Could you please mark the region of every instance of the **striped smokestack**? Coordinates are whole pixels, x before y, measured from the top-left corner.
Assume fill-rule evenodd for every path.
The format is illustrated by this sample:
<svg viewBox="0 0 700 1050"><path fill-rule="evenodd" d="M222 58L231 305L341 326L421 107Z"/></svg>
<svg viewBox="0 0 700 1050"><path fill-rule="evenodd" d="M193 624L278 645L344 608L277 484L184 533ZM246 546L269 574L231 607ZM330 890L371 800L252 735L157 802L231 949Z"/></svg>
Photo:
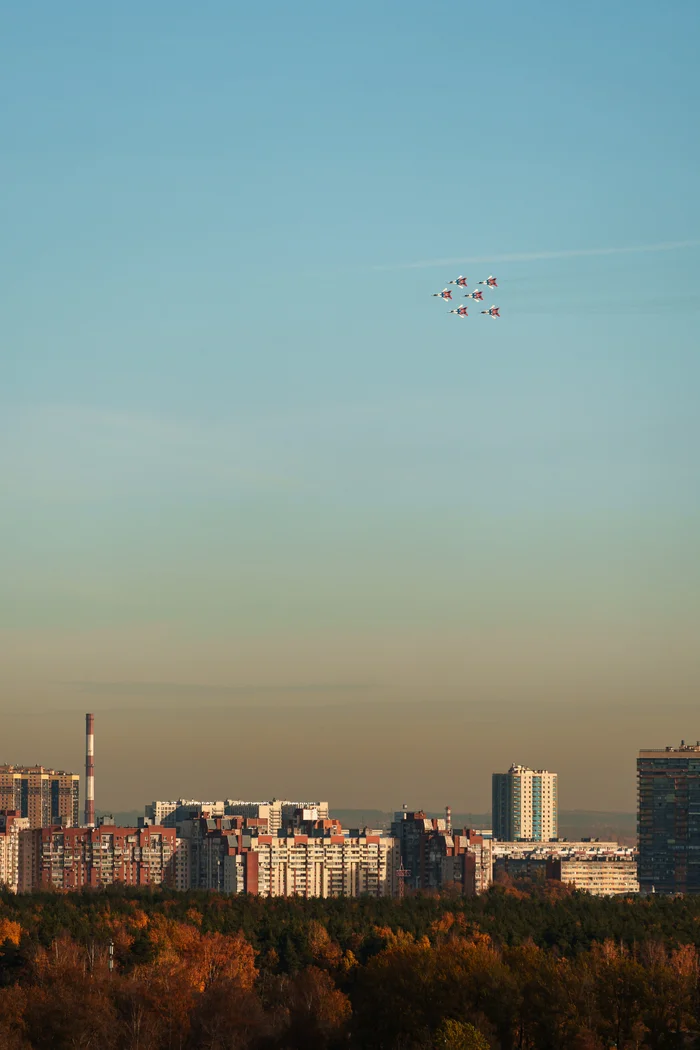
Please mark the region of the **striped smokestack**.
<svg viewBox="0 0 700 1050"><path fill-rule="evenodd" d="M85 802L85 825L89 827L95 827L94 786L94 714L87 713L86 716L86 779Z"/></svg>

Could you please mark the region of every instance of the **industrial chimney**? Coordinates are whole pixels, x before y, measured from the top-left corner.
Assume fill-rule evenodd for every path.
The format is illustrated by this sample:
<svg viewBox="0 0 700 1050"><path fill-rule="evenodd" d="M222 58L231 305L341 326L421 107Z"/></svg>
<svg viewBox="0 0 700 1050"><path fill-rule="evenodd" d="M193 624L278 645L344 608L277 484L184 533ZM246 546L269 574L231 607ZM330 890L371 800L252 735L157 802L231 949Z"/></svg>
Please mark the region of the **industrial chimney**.
<svg viewBox="0 0 700 1050"><path fill-rule="evenodd" d="M85 768L86 774L85 805L85 825L89 827L95 827L94 784L94 714L87 713L86 716L86 764Z"/></svg>
<svg viewBox="0 0 700 1050"><path fill-rule="evenodd" d="M451 808L448 804L445 808L446 820L446 829L448 833L451 833L452 829Z"/></svg>

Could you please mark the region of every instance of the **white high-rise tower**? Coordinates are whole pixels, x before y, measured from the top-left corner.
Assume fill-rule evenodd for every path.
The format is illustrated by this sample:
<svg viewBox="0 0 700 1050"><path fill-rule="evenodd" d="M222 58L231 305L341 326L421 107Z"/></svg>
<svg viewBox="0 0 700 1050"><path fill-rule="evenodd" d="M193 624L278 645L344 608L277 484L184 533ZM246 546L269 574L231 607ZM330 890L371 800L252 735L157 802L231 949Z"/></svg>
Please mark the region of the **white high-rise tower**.
<svg viewBox="0 0 700 1050"><path fill-rule="evenodd" d="M535 770L514 764L507 773L495 773L492 777L492 824L494 838L501 841L550 841L558 837L558 805L557 774L542 770Z"/></svg>

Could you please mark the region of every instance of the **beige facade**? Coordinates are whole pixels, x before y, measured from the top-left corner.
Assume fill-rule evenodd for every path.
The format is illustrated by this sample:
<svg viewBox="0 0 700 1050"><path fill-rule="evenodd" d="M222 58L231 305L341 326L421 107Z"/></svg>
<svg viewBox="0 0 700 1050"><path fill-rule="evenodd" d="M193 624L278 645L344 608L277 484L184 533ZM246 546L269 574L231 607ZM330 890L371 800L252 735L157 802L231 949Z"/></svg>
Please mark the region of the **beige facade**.
<svg viewBox="0 0 700 1050"><path fill-rule="evenodd" d="M639 892L636 850L605 855L596 855L588 854L552 859L547 869L547 876L573 886L577 889L599 896L610 896L622 894L635 894Z"/></svg>
<svg viewBox="0 0 700 1050"><path fill-rule="evenodd" d="M344 834L338 822L329 820L306 822L289 834L268 834L259 825L259 818L233 817L188 820L181 827L183 858L180 870L184 871L184 856L188 855L190 887L229 893L245 893L279 896L331 897L340 896L393 896L397 890L396 871L399 865L398 845L392 838L367 831L354 835Z"/></svg>
<svg viewBox="0 0 700 1050"><path fill-rule="evenodd" d="M457 846L462 846L466 852L474 855L475 859L474 882L476 895L486 892L493 880L493 844L491 840L480 836L472 832L467 835L459 833L454 835Z"/></svg>
<svg viewBox="0 0 700 1050"><path fill-rule="evenodd" d="M492 847L494 860L504 857L531 856L539 856L545 859L551 856L569 855L573 853L580 854L596 854L602 851L608 853L617 851L620 847L616 841L609 841L587 840L575 841L561 840L561 841L538 844L531 842L521 842L493 841Z"/></svg>
<svg viewBox="0 0 700 1050"><path fill-rule="evenodd" d="M12 892L17 892L19 884L19 857L20 831L29 829L29 819L20 817L14 812L0 813L0 886L8 889Z"/></svg>
<svg viewBox="0 0 700 1050"><path fill-rule="evenodd" d="M329 810L327 801L310 802L274 799L260 802L230 799L209 801L179 799L166 801L154 801L145 807L145 816L148 821L170 827L175 827L185 821L201 817L216 818L227 816L238 816L259 821L259 825L266 833L275 834L297 820L328 820Z"/></svg>
<svg viewBox="0 0 700 1050"><path fill-rule="evenodd" d="M290 837L259 836L251 846L258 856L257 892L263 895L321 897L394 896L396 891L395 871L398 866L397 848L394 840L377 835L315 837L303 835Z"/></svg>
<svg viewBox="0 0 700 1050"><path fill-rule="evenodd" d="M60 823L74 826L79 824L79 774L37 766L0 765L0 811L16 811L21 817L29 819L30 828L38 828Z"/></svg>

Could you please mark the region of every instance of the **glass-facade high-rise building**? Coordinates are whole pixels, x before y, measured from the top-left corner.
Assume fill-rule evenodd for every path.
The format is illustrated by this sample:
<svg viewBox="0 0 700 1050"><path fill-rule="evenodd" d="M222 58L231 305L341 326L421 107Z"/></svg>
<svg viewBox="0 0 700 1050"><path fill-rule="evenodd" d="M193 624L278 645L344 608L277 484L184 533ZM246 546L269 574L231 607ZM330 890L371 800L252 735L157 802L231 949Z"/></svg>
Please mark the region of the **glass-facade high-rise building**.
<svg viewBox="0 0 700 1050"><path fill-rule="evenodd" d="M637 762L638 794L639 883L641 892L672 893L700 893L700 743L687 746L683 740L680 747L640 751Z"/></svg>
<svg viewBox="0 0 700 1050"><path fill-rule="evenodd" d="M496 773L492 775L492 826L494 839L501 841L550 841L558 838L558 807L557 774L544 770L535 770L513 764L507 773Z"/></svg>

